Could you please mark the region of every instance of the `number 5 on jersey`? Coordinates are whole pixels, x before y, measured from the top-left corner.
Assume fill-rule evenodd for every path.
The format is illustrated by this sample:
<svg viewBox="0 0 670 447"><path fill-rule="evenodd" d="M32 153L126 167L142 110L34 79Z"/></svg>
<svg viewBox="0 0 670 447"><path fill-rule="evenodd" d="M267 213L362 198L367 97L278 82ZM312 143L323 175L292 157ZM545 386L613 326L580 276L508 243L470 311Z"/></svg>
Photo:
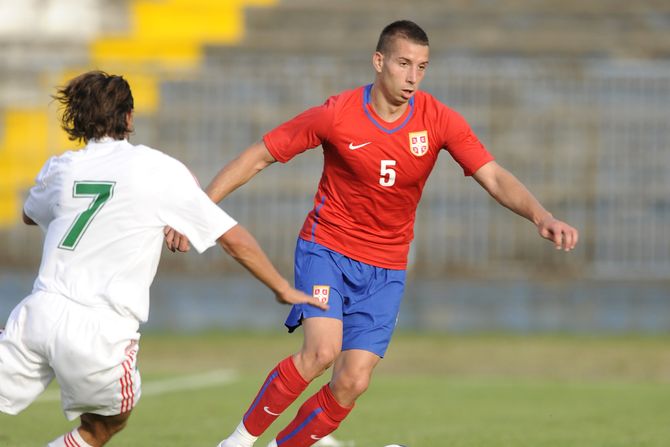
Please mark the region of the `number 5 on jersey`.
<svg viewBox="0 0 670 447"><path fill-rule="evenodd" d="M70 250L74 250L93 219L97 214L105 203L112 197L115 182L103 182L75 181L73 188L73 197L78 198L91 197L93 200L87 209L78 215L64 236L58 247L62 249Z"/></svg>
<svg viewBox="0 0 670 447"><path fill-rule="evenodd" d="M379 183L381 186L388 187L394 185L396 177L396 171L391 167L396 166L396 160L381 160L380 173Z"/></svg>

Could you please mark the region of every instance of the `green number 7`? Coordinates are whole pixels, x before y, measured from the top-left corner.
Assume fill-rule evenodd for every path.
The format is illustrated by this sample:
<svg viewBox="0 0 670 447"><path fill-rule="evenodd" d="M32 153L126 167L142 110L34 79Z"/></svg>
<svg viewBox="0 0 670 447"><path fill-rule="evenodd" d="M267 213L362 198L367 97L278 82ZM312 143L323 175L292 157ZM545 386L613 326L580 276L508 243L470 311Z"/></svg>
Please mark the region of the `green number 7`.
<svg viewBox="0 0 670 447"><path fill-rule="evenodd" d="M93 199L88 209L79 214L70 227L58 246L59 248L69 250L74 250L92 220L97 214L105 203L112 197L115 182L101 182L75 181L73 188L73 197L77 198L86 197L92 197Z"/></svg>

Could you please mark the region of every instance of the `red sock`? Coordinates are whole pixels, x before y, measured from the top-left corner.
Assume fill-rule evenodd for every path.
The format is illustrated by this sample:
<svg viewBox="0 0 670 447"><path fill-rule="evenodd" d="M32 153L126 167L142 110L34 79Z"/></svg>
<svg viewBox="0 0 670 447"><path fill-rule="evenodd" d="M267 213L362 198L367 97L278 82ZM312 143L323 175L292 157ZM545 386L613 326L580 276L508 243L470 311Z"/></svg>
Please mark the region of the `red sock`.
<svg viewBox="0 0 670 447"><path fill-rule="evenodd" d="M291 357L287 357L279 363L269 374L260 390L243 418L244 425L249 433L254 436L260 436L276 419L304 390L310 382L305 381L296 368Z"/></svg>
<svg viewBox="0 0 670 447"><path fill-rule="evenodd" d="M309 447L323 437L335 431L354 406L348 408L341 406L336 400L328 384L327 384L314 395L307 400L300 408L295 418L290 422L288 426L279 433L276 438L277 445L283 447Z"/></svg>

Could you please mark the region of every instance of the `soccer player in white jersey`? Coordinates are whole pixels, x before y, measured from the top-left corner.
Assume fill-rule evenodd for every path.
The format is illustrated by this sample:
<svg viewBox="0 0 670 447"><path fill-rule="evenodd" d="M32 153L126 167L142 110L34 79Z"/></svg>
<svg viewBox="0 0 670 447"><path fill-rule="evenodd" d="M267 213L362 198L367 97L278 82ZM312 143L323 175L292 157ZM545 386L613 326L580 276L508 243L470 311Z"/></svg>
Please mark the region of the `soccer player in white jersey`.
<svg viewBox="0 0 670 447"><path fill-rule="evenodd" d="M178 161L150 147L129 144L127 138L132 129L133 98L129 85L122 77L95 71L77 76L54 96L63 105L62 125L72 140L82 140L87 143L84 149L53 157L42 168L24 206L24 223L39 225L45 233L42 261L32 293L17 305L10 315L4 332L0 334L0 411L16 415L37 398L55 376L60 385L62 408L69 421L80 416L81 425L47 445L73 447L102 446L124 426L141 393L140 378L136 365L140 334L139 325L147 320L149 309L149 288L157 269L163 238L163 228L168 225L186 235L199 253L217 243L275 293L277 301L284 303L308 303L324 308L319 301L296 290L280 275L248 232L207 197L186 167Z"/></svg>

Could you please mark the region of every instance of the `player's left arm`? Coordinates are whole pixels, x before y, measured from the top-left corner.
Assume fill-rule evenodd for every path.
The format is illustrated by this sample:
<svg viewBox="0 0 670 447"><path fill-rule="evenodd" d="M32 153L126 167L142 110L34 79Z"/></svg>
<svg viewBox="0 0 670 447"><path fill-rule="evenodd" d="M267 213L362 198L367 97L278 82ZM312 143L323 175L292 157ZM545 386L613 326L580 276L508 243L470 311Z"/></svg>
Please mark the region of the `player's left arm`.
<svg viewBox="0 0 670 447"><path fill-rule="evenodd" d="M474 179L499 203L514 212L534 223L541 237L552 241L557 249L568 251L574 248L578 241L578 231L566 223L553 217L524 185L511 173L494 161L490 161L478 169L473 175Z"/></svg>
<svg viewBox="0 0 670 447"><path fill-rule="evenodd" d="M328 310L328 305L319 301L317 298L307 295L300 291L291 287L287 280L278 272L256 240L243 226L237 224L220 236L218 242L225 251L264 284L274 292L278 302L286 304L293 304L306 303L324 310Z"/></svg>

